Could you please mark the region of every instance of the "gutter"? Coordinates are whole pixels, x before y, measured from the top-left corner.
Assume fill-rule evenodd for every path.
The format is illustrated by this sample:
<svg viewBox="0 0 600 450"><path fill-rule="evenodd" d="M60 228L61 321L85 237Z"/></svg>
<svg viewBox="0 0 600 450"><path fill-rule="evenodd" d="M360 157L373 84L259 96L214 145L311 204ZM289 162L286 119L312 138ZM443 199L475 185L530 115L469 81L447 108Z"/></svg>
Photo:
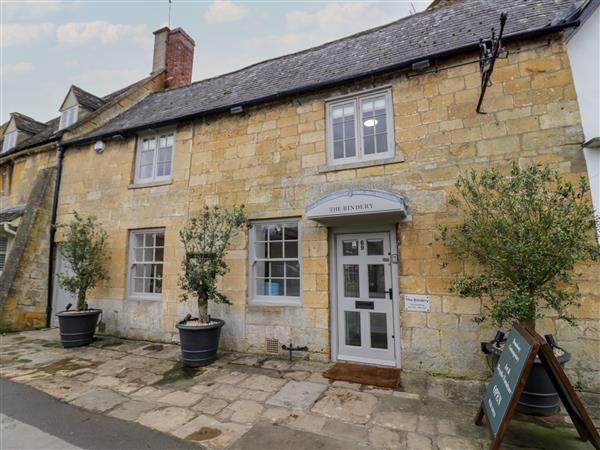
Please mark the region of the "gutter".
<svg viewBox="0 0 600 450"><path fill-rule="evenodd" d="M199 112L192 113L174 118L150 123L134 127L117 130L107 133L76 139L62 143L63 146L73 146L110 138L117 135L123 135L153 128L159 128L175 124L184 121L212 114L230 111L232 106L240 106L247 107L266 103L283 98L327 88L366 77L380 75L397 70L409 68L415 63L430 59L440 59L472 51L479 50L479 43L472 43L449 50L427 55L373 70L328 81L279 92L248 101L215 108ZM575 20L534 30L530 30L505 36L502 41L507 42L541 36L564 30L566 28L576 27L580 24L580 20Z"/></svg>
<svg viewBox="0 0 600 450"><path fill-rule="evenodd" d="M50 328L52 309L52 302L54 286L55 257L56 251L55 237L56 231L56 221L62 172L64 155L66 150L63 146L57 144L57 157L55 181L51 214L50 229L50 244L48 269L47 290L46 321L46 328Z"/></svg>

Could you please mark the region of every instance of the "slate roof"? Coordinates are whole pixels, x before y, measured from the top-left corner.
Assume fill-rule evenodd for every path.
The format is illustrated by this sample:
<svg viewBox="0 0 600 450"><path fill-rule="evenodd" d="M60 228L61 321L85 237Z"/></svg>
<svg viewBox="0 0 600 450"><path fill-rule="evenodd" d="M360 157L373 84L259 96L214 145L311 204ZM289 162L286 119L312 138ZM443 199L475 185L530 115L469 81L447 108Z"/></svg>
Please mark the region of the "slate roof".
<svg viewBox="0 0 600 450"><path fill-rule="evenodd" d="M558 31L569 18L568 11L575 2L571 0L474 0L452 1L439 1L432 8L386 25L303 51L258 63L237 71L169 90L153 93L108 123L86 136L71 142L77 143L154 126L159 126L217 111L227 111L232 106L257 104L286 96L337 84L350 80L409 66L419 60L446 56L476 48L480 38L489 37L492 26L498 28L500 12L509 13L504 36L515 39L533 31L551 32Z"/></svg>
<svg viewBox="0 0 600 450"><path fill-rule="evenodd" d="M95 110L106 104L106 101L82 89L73 84L71 88L79 104L92 110Z"/></svg>
<svg viewBox="0 0 600 450"><path fill-rule="evenodd" d="M64 131L70 127L59 130L60 116L52 119L44 123L37 122L30 118L19 113L12 113L22 117L26 117L41 126L38 132L12 149L1 154L0 158L34 146L60 139ZM79 102L83 105L95 110L103 106L111 103L127 91L132 88L147 81L153 75L151 75L100 98L74 85L72 87ZM98 105L92 108L91 104ZM4 141L0 139L0 145Z"/></svg>
<svg viewBox="0 0 600 450"><path fill-rule="evenodd" d="M20 204L18 205L0 210L0 223L10 222L15 219L19 217L23 214L26 206L25 204Z"/></svg>
<svg viewBox="0 0 600 450"><path fill-rule="evenodd" d="M17 129L34 135L45 129L46 125L43 123L39 122L32 118L23 114L16 112L11 113L11 117L15 120L15 124Z"/></svg>

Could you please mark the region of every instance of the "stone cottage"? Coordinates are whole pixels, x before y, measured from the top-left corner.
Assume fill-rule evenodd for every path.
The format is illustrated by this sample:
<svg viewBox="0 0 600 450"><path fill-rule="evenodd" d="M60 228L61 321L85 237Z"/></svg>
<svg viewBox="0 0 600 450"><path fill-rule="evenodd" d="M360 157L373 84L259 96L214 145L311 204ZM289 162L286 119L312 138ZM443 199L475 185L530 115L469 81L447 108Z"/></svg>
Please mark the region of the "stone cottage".
<svg viewBox="0 0 600 450"><path fill-rule="evenodd" d="M154 33L159 44L155 50L152 72L149 76L103 97L99 97L76 86L71 86L58 110L61 115L43 124L21 113L12 113L9 121L2 126L0 137L0 329L14 330L41 327L56 323L52 314L52 294L58 295L60 290L49 273L66 269L61 265L55 267L52 226L56 216L57 188L62 168L63 151L60 145L61 141L90 133L152 92L191 83L191 71L185 77L179 64L173 62L185 59L192 64L194 42L187 35L182 46L184 33L182 29L169 30L164 28Z"/></svg>
<svg viewBox="0 0 600 450"><path fill-rule="evenodd" d="M439 226L457 224L462 218L447 205L457 175L471 168L478 170L492 166L507 171L513 160L522 165L549 164L572 181L587 175L581 121L564 32L577 26L582 9L565 0L495 1L437 1L425 11L389 24L310 49L262 62L232 73L151 94L88 134L61 141L65 154L57 208L57 222L69 221L72 211L96 215L109 233L109 280L92 293L89 303L103 309L104 330L111 334L161 341L177 340L175 323L194 307L180 302L177 282L183 251L177 233L205 205L245 205L252 222L247 232L238 234L228 256L231 271L221 282L233 305L210 305L210 313L227 321L221 340L223 348L254 352L277 352L283 343L308 347L310 358L364 362L455 376L479 377L488 373L478 342L492 338L494 329L471 322L482 306L478 299L460 299L447 292L455 276L468 268L457 262L441 268L445 249L434 240ZM579 326L574 328L552 317L539 321L540 332L551 333L574 355L569 368L573 381L586 389L600 390L598 324L600 317L600 264L584 263L579 268L578 286L583 295ZM498 26L501 10L508 14L502 58L498 60L483 103L484 115L475 112L481 85L478 42ZM191 75L191 61L179 60L183 73ZM58 309L68 300L57 294L53 308ZM166 48L158 33L155 54Z"/></svg>

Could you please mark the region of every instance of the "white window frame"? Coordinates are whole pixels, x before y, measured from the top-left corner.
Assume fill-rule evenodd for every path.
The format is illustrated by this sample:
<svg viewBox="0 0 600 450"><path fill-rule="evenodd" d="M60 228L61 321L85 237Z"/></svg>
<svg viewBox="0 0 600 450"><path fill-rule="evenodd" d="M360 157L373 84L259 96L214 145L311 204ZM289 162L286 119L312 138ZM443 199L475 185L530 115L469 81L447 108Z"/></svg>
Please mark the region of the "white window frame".
<svg viewBox="0 0 600 450"><path fill-rule="evenodd" d="M0 234L0 241L4 241L4 245L0 243L0 272L1 274L6 266L7 260L7 259L9 252L9 237L3 234Z"/></svg>
<svg viewBox="0 0 600 450"><path fill-rule="evenodd" d="M63 129L68 127L78 121L78 113L79 107L77 105L64 110L61 114L59 126L59 129Z"/></svg>
<svg viewBox="0 0 600 450"><path fill-rule="evenodd" d="M17 143L18 131L11 131L13 132L5 133L3 141L2 152L5 152L10 150L15 147Z"/></svg>
<svg viewBox="0 0 600 450"><path fill-rule="evenodd" d="M372 90L361 93L357 93L341 97L327 101L326 106L326 137L328 164L333 166L352 163L365 162L393 157L395 153L394 124L394 110L393 106L391 88ZM386 107L386 117L387 141L388 151L369 155L365 155L363 149L364 144L362 126L361 120L362 116L362 101L381 96L385 95ZM356 157L334 159L333 132L333 108L346 103L353 103L355 114L355 139Z"/></svg>
<svg viewBox="0 0 600 450"><path fill-rule="evenodd" d="M165 130L161 132L149 134L142 134L138 135L136 148L135 167L134 184L137 185L151 184L171 181L173 172L173 165L176 142L176 134L175 130ZM160 137L172 136L171 156L170 173L167 175L158 176L156 174L158 166L158 158ZM154 138L155 144L152 166L152 176L143 178L141 176L141 159L142 147L145 140Z"/></svg>
<svg viewBox="0 0 600 450"><path fill-rule="evenodd" d="M1 196L10 196L11 181L12 171L12 166L7 165L0 169L0 182L2 183L1 190Z"/></svg>
<svg viewBox="0 0 600 450"><path fill-rule="evenodd" d="M289 219L253 221L249 228L249 240L248 244L249 250L248 252L249 256L249 304L258 305L301 306L303 297L302 241L301 235L302 231L299 217ZM257 294L257 286L255 274L256 262L263 261L269 262L274 261L295 261L298 260L300 277L299 280L299 296L269 296ZM293 224L297 226L298 230L298 238L297 242L298 248L298 258L278 258L274 259L268 258L256 258L255 242L257 242L256 235L256 225L283 225L286 224ZM284 270L284 280L286 279L285 274L285 267Z"/></svg>
<svg viewBox="0 0 600 450"><path fill-rule="evenodd" d="M127 292L128 298L139 300L160 300L163 298L165 273L164 274L165 255L164 250L165 248L164 243L166 243L165 236L165 228L154 228L150 229L135 229L129 230L128 259ZM156 264L156 262L151 262L137 261L135 258L135 240L136 236L141 234L144 235L144 243L146 234L155 234L157 233L162 233L163 237L163 254L162 267L163 267L161 293L153 293L135 292L134 287L134 275L133 277L134 267L138 264Z"/></svg>

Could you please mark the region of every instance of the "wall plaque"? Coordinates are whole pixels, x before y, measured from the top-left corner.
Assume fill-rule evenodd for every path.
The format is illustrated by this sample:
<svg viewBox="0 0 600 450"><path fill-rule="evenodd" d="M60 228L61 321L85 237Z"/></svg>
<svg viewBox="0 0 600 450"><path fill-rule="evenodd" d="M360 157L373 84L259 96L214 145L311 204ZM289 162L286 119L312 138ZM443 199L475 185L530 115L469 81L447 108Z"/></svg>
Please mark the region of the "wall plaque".
<svg viewBox="0 0 600 450"><path fill-rule="evenodd" d="M407 294L404 296L405 302L405 311L422 312L430 312L430 299L428 295Z"/></svg>

